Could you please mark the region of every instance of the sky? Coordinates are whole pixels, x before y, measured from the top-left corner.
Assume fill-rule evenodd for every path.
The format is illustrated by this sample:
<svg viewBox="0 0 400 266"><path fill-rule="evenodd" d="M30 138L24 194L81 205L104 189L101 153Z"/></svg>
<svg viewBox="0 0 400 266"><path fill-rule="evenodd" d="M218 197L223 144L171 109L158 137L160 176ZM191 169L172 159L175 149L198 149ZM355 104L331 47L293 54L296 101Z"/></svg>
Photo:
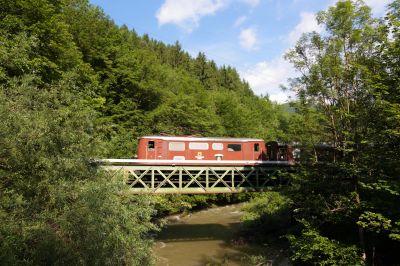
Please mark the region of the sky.
<svg viewBox="0 0 400 266"><path fill-rule="evenodd" d="M237 69L241 77L249 83L252 90L258 95L268 95L271 100L284 104L292 96L290 92L284 92L280 89L280 85L286 85L288 80L298 75L289 62L285 61L283 57L286 52L295 45L302 33L313 31L322 32L323 28L315 21L315 13L321 10L325 10L338 0L146 0L89 0L91 4L101 7L106 14L118 25L125 25L134 30L140 35L147 34L152 38L172 45L178 40L182 48L194 57L200 52L204 52L207 58L215 61L218 66L229 65ZM372 9L373 16L384 16L386 6L391 0L364 0Z"/></svg>

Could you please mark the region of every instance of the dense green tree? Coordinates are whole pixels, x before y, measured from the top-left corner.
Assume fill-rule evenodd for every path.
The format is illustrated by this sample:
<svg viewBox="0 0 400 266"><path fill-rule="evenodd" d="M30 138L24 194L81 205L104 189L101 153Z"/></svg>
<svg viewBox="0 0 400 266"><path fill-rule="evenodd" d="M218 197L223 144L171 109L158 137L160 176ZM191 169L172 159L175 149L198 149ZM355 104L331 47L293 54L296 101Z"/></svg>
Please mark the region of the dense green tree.
<svg viewBox="0 0 400 266"><path fill-rule="evenodd" d="M390 264L397 261L395 251L400 246L396 240L398 229L397 224L399 213L396 207L400 199L398 173L399 158L395 151L398 150L398 136L395 132L398 128L398 63L398 33L398 1L393 2L385 22L371 17L369 8L361 1L340 1L336 5L317 15L319 23L325 26L326 32L322 34L312 33L303 36L294 48L286 56L302 74L292 85L299 98L297 109L301 115L298 122L311 118L311 127L301 123L303 138L309 138L313 144L323 141L334 146L340 154L334 164L329 166L306 166L304 171L298 174L298 188L292 191L297 211L295 217L307 220L307 226L298 237L291 237L294 251L294 259L306 262L330 263L332 256L320 262L318 253L310 254L306 244L313 235L313 241L322 245L329 239L341 245L332 244L340 255L356 243L360 251L359 255L353 252L354 256L361 256L367 264ZM348 263L353 260L347 256ZM312 127L316 121L318 126Z"/></svg>
<svg viewBox="0 0 400 266"><path fill-rule="evenodd" d="M71 84L69 80L63 80L57 84L39 89L35 84L35 77L25 76L14 80L0 90L0 141L1 145L0 156L0 218L1 222L0 231L0 265L74 264L78 265L95 264L119 264L142 265L151 262L150 247L151 243L145 235L156 227L149 221L153 213L150 200L145 197L132 197L121 180L99 172L90 162L101 146L94 134L93 119L93 112L82 104L84 99L67 91Z"/></svg>

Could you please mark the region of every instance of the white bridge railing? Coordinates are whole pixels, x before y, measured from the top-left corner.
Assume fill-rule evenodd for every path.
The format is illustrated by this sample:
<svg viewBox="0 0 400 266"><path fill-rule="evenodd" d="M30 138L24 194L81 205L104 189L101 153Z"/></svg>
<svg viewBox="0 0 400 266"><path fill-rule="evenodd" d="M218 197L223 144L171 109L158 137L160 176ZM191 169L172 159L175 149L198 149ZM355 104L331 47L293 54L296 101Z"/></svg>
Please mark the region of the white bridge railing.
<svg viewBox="0 0 400 266"><path fill-rule="evenodd" d="M274 187L288 184L288 179L284 173L293 171L293 167L287 163L281 164L237 166L231 165L222 166L212 165L197 166L189 165L135 165L123 164L121 161L117 162L102 162L102 167L109 171L115 171L124 175L127 177L127 185L129 185L134 193L144 193L165 194L169 193L182 194L232 193L270 190Z"/></svg>

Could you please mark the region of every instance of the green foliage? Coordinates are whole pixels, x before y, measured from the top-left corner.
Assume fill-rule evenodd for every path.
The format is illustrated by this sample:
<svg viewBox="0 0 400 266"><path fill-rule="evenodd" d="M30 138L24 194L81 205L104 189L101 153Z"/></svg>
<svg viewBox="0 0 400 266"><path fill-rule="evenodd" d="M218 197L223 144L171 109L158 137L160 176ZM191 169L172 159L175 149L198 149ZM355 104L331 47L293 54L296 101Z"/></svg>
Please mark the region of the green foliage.
<svg viewBox="0 0 400 266"><path fill-rule="evenodd" d="M75 200L64 209L64 212L60 218L60 233L65 238L70 240L69 244L82 264L88 264L86 263L101 265L105 264L112 265L146 265L151 264L153 258L151 252L152 242L149 234L150 230L157 230L156 226L151 221L154 212L150 198L145 196L136 196L132 195L126 186L124 180L120 178L113 179L109 176L105 176L104 178L100 178L93 182L88 182L82 185L77 190L77 196Z"/></svg>
<svg viewBox="0 0 400 266"><path fill-rule="evenodd" d="M179 213L202 209L215 206L216 205L222 205L238 203L243 202L255 197L255 193L239 193L237 194L225 194L195 195L171 195L153 196L153 199L156 204L159 215L166 215L174 213Z"/></svg>
<svg viewBox="0 0 400 266"><path fill-rule="evenodd" d="M151 263L151 242L147 234L157 227L150 222L154 213L151 200L145 197L131 196L124 180L101 173L90 164L89 158L93 158L101 144L94 135L93 112L82 104L81 98L68 92L68 80L43 88L36 87L36 77L26 76L20 79L12 79L7 87L0 87L0 141L2 148L0 152L0 224L0 265L88 265L113 265L117 264L142 265Z"/></svg>
<svg viewBox="0 0 400 266"><path fill-rule="evenodd" d="M397 221L393 227L392 231L393 232L389 234L389 238L396 241L400 241L400 221Z"/></svg>
<svg viewBox="0 0 400 266"><path fill-rule="evenodd" d="M399 170L399 94L399 1L395 0L388 7L388 12L384 19L375 19L371 17L370 10L362 1L340 1L326 11L319 12L317 16L318 22L326 29L322 35L315 32L304 35L286 57L302 75L292 81L290 88L297 93L299 100L294 106L297 114L291 117L293 123L288 131L298 133L296 139L308 145L308 156L317 158L315 144L323 142L333 146L337 151L334 161L328 164L319 162L315 165L305 164L301 171L295 175L293 186L287 191L294 204L294 217L307 222L309 226L293 238L291 245L296 251L294 259L311 263L321 263L319 252L309 252L310 247L306 242L324 243L320 250L333 251L335 246L340 250L346 250L348 246L356 245L360 249L367 264L398 264L396 251L399 247L397 242L398 226L394 221L398 221L400 213L398 207L400 201ZM328 264L340 259L325 253Z"/></svg>
<svg viewBox="0 0 400 266"><path fill-rule="evenodd" d="M157 228L149 221L154 212L149 206L150 201L143 197L135 197L130 194L122 179L105 176L98 174L96 180L87 180L74 184L70 182L61 182L49 192L54 196L52 209L39 210L32 214L28 206L12 206L12 211L3 211L4 207L11 208L6 202L2 207L1 216L2 225L0 230L2 239L0 262L5 265L44 265L72 265L147 265L152 263L151 244L148 235L149 231ZM14 196L8 190L6 195L1 199L7 202L12 201Z"/></svg>
<svg viewBox="0 0 400 266"><path fill-rule="evenodd" d="M154 131L156 132L165 133L173 135L197 135L210 136L221 135L223 131L222 127L218 122L218 118L213 111L212 106L208 106L207 101L201 98L203 95L199 94L196 98L193 94L189 96L180 94L175 96L167 102L163 104L152 113L152 121L155 126ZM204 96L207 100L208 97Z"/></svg>
<svg viewBox="0 0 400 266"><path fill-rule="evenodd" d="M361 140L355 138L366 130L366 123L361 123L366 117L364 111L371 102L369 97L371 90L367 80L372 73L368 70L375 63L369 52L376 44L375 40L381 37L374 29L378 25L376 20L370 18L370 9L360 2L342 1L327 11L318 13L318 20L326 29L329 35L323 36L315 32L305 35L300 39L295 48L285 56L299 70L305 74L293 81L292 87L296 89L302 103L311 107L316 107L325 117L323 125L326 131L332 133L324 140L343 150Z"/></svg>
<svg viewBox="0 0 400 266"><path fill-rule="evenodd" d="M368 212L364 212L359 218L359 221L356 223L359 225L367 231L373 232L378 234L388 230L391 228L391 220L384 217L382 214L370 212L366 211Z"/></svg>
<svg viewBox="0 0 400 266"><path fill-rule="evenodd" d="M301 237L296 237L293 235L289 235L288 238L293 252L291 258L293 261L312 265L364 265L364 264L357 246L348 246L339 242L340 241L333 240L323 236L315 229L310 226L307 222L303 221L304 228L301 233Z"/></svg>
<svg viewBox="0 0 400 266"><path fill-rule="evenodd" d="M290 223L291 213L291 209L292 201L287 197L283 195L278 192L267 192L259 195L252 199L242 208L245 213L241 218L247 226L256 226L259 233L264 232L270 232L278 230L287 227Z"/></svg>

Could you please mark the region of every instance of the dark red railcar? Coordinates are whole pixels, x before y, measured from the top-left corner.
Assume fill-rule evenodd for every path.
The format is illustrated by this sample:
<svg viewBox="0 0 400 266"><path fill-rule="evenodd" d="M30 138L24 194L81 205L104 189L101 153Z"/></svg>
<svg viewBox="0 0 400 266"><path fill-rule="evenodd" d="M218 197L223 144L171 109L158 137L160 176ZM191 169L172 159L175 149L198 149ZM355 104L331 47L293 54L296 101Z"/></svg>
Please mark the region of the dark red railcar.
<svg viewBox="0 0 400 266"><path fill-rule="evenodd" d="M268 159L272 161L291 161L291 163L294 159L294 151L292 146L287 144L282 144L275 141L271 141L266 144L268 155Z"/></svg>

